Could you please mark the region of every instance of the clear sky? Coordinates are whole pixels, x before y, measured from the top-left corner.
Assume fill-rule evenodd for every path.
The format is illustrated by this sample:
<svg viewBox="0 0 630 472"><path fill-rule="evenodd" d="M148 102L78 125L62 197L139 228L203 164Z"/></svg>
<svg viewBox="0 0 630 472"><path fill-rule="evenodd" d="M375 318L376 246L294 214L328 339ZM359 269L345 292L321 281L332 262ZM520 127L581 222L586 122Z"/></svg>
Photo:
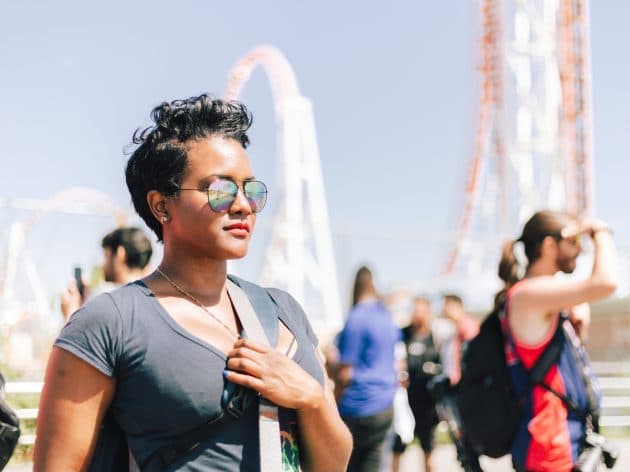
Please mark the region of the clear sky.
<svg viewBox="0 0 630 472"><path fill-rule="evenodd" d="M150 109L162 101L208 92L221 95L229 70L236 60L258 44L265 43L277 46L293 65L302 93L313 100L318 139L342 291L346 295L352 272L360 262L370 262L383 289L403 284L422 290L436 270L444 238L451 238L462 197L463 180L473 149L479 86L479 9L476 1L333 2L182 1L170 2L112 0L108 2L46 1L3 2L0 17L0 134L3 144L0 196L45 198L70 186L92 187L111 196L121 206L130 207L123 176L124 147L129 144L133 130L147 122ZM630 197L628 149L630 97L629 2L608 0L591 3L591 25L597 213L614 227L619 245L630 246L626 204ZM100 238L113 222L105 219L47 215L33 228L27 244L51 293L66 284L74 263L96 263ZM272 193L276 174L274 118L270 90L263 72L257 71L242 96L255 116L250 153L257 175L269 182ZM245 274L253 277L260 268L264 230L254 244ZM3 225L25 214L4 210L0 216ZM261 215L261 229L272 222L272 210ZM0 241L6 243L6 231Z"/></svg>

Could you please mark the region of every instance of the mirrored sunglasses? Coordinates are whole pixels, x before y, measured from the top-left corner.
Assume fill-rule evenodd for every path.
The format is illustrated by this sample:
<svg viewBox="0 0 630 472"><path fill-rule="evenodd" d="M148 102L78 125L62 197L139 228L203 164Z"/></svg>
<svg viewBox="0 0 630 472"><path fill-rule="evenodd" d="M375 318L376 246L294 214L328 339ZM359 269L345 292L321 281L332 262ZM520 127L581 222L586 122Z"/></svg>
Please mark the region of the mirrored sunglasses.
<svg viewBox="0 0 630 472"><path fill-rule="evenodd" d="M207 192L208 202L212 210L216 212L227 212L234 202L238 194L239 188L238 184L230 179L222 178L218 178L211 183L205 190L185 188L180 188L180 190L195 190ZM243 182L242 187L242 191L250 206L252 212L257 213L263 209L266 203L268 191L266 186L263 182L255 180L248 180Z"/></svg>

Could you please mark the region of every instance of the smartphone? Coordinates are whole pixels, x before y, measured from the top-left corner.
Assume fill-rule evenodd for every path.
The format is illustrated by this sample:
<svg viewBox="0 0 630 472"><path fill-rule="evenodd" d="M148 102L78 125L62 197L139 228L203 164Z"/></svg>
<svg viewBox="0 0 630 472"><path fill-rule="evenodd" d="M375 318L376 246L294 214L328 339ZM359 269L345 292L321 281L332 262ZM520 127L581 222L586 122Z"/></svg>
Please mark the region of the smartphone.
<svg viewBox="0 0 630 472"><path fill-rule="evenodd" d="M83 285L82 271L81 267L77 266L74 269L74 276L77 288L82 298L83 298L85 289L84 283Z"/></svg>

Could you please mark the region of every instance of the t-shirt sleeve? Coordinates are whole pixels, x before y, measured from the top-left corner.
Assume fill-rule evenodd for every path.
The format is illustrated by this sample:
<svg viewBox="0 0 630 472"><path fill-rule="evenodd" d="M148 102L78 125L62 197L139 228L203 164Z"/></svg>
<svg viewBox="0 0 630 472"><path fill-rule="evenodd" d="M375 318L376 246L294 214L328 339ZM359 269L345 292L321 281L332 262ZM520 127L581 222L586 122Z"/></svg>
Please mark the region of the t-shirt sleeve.
<svg viewBox="0 0 630 472"><path fill-rule="evenodd" d="M122 345L122 321L119 311L110 294L102 294L89 301L73 314L60 333L54 344L59 347L73 354L91 365L110 377L114 377Z"/></svg>
<svg viewBox="0 0 630 472"><path fill-rule="evenodd" d="M315 333L305 312L302 307L293 296L286 292L275 288L267 288L268 291L276 302L285 313L291 317L299 326L303 328L308 338L314 347L319 346L319 341Z"/></svg>
<svg viewBox="0 0 630 472"><path fill-rule="evenodd" d="M358 363L361 352L362 341L363 337L363 327L359 320L351 314L348 318L344 327L339 336L338 344L339 356L339 360L340 364L355 365Z"/></svg>

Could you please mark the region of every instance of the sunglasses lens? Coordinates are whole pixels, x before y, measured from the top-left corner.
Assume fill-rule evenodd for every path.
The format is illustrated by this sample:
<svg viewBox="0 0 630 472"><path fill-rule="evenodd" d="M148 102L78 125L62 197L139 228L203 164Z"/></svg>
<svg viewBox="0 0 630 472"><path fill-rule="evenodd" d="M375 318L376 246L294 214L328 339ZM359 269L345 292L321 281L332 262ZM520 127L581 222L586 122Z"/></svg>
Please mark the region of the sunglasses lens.
<svg viewBox="0 0 630 472"><path fill-rule="evenodd" d="M253 212L257 213L261 211L264 207L266 203L267 197L267 189L264 183L260 181L245 181L244 184L244 193L248 201Z"/></svg>
<svg viewBox="0 0 630 472"><path fill-rule="evenodd" d="M224 212L229 210L236 197L238 189L237 185L232 181L223 179L219 179L212 182L208 188L208 199L210 207L217 212Z"/></svg>

